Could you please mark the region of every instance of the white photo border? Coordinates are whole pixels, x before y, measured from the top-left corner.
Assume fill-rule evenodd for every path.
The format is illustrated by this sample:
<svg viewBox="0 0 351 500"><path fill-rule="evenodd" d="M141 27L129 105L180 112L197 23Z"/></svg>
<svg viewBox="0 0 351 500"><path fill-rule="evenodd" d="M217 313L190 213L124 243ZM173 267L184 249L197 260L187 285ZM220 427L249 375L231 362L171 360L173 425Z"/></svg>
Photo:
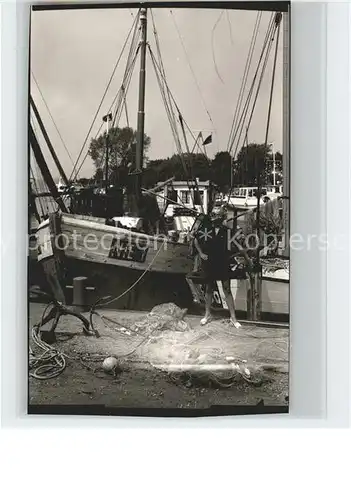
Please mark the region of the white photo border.
<svg viewBox="0 0 351 500"><path fill-rule="evenodd" d="M129 427L216 427L343 427L348 425L350 417L350 262L350 77L350 3L292 2L291 9L291 234L298 232L303 235L327 233L329 238L346 233L347 245L342 248L331 248L326 252L315 249L291 253L291 324L290 415L277 415L188 419L85 417L31 416L27 415L27 238L27 114L28 84L29 2L8 2L1 3L1 307L1 417L3 426L31 428L71 427L83 429L102 425L106 428Z"/></svg>

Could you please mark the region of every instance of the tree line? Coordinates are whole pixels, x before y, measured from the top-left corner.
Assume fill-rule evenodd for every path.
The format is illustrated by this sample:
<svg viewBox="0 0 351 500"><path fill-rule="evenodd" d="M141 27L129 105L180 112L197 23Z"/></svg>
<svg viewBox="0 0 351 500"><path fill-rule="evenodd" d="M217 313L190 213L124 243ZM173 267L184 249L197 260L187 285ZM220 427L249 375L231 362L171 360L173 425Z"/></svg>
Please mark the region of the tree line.
<svg viewBox="0 0 351 500"><path fill-rule="evenodd" d="M282 153L276 152L274 157L270 145L251 143L242 147L235 160L227 151L218 152L212 160L202 153L191 153L180 156L176 155L166 158L152 160L148 161L147 154L151 144L151 139L145 134L144 139L145 167L143 171L143 187L152 188L157 182L166 180L173 177L177 180L185 180L189 178L199 178L199 180L210 180L217 184L222 193L228 191L230 187L242 185L253 186L257 184L258 174L262 185L273 185L273 164L275 160L276 181L281 182L282 172ZM79 180L82 185L96 184L105 180L106 164L106 150L108 146L108 183L124 187L130 184L131 174L135 166L135 154L136 132L131 128L125 127L123 128L111 128L107 137L106 131L97 138L91 140L88 153L94 164L95 172L91 179L81 177Z"/></svg>

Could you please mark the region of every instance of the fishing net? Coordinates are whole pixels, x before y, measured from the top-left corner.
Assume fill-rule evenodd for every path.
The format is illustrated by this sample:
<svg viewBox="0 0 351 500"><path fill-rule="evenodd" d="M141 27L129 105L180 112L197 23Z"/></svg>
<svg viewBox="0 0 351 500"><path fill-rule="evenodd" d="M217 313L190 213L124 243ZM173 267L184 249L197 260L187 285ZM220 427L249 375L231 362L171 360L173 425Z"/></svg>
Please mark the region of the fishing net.
<svg viewBox="0 0 351 500"><path fill-rule="evenodd" d="M66 353L72 356L82 356L84 360L99 361L108 356L114 356L118 359L125 359L143 366L147 369L151 368L164 373L173 382L187 386L199 384L211 385L222 388L230 387L235 384L253 384L260 385L271 380L273 372L287 373L288 369L288 329L266 328L246 324L239 329L234 328L227 319L215 319L205 326L200 326L198 317L186 315L187 311L171 303L167 303L154 307L149 314L126 311L102 311L95 319L95 326L101 335L99 339L78 334L64 343ZM71 332L81 326L74 319L62 318L61 329Z"/></svg>

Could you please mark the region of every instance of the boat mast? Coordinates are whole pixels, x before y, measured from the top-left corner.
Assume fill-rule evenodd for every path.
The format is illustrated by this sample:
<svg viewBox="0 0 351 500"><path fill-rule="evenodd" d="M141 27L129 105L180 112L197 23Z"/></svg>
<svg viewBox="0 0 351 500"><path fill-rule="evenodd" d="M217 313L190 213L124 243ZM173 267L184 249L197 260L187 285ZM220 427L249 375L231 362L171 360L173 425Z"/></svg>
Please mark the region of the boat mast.
<svg viewBox="0 0 351 500"><path fill-rule="evenodd" d="M276 159L275 154L274 143L271 143L272 147L272 151L273 169L273 185L276 186Z"/></svg>
<svg viewBox="0 0 351 500"><path fill-rule="evenodd" d="M31 123L29 123L29 142L31 146L38 166L40 170L44 180L52 195L54 199L57 203L62 212L68 213L68 210L61 196L53 179L44 157L39 144L36 137L33 129Z"/></svg>
<svg viewBox="0 0 351 500"><path fill-rule="evenodd" d="M136 191L137 199L140 199L141 195L141 179L143 166L144 152L144 133L145 111L145 93L146 71L146 58L147 36L147 8L141 8L140 15L140 28L141 32L140 51L141 55L140 62L139 85L139 98L138 107L137 130L136 159L136 167L135 171L136 177Z"/></svg>
<svg viewBox="0 0 351 500"><path fill-rule="evenodd" d="M62 179L66 186L68 186L69 182L64 170L56 154L46 130L33 98L30 95L30 102L40 128L49 150L52 156Z"/></svg>
<svg viewBox="0 0 351 500"><path fill-rule="evenodd" d="M103 120L106 124L106 138L105 165L105 172L106 194L107 194L109 183L109 174L108 170L109 162L109 124L113 117L112 118L112 113L110 113L104 116L103 115Z"/></svg>

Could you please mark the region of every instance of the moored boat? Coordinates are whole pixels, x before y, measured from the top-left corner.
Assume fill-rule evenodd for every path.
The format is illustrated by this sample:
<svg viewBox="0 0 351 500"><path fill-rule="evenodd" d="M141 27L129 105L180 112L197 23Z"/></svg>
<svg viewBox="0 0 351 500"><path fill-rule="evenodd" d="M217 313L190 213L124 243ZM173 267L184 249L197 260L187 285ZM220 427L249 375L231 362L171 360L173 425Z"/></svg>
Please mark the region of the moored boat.
<svg viewBox="0 0 351 500"><path fill-rule="evenodd" d="M185 277L193 271L194 263L190 256L187 235L195 217L188 214L175 214L180 205L192 214L201 211L207 213L206 192L199 189L199 179L192 175L191 157L186 139L183 119L179 112L178 119L188 154L179 154L186 176L182 190L187 197L180 198L173 206L165 204L165 210L161 217L160 211L154 213L148 229L144 224L147 210L140 203L143 192L152 192L142 187L143 173L145 167L143 146L144 136L145 60L147 44L146 35L146 8L141 8L139 17L140 23L140 43L138 47L141 56L139 88L138 125L135 144L131 144L133 154L128 173L135 178L128 185L128 196L133 183L136 202L132 210L116 209L116 199L111 190L119 185L110 186L108 174L109 168L109 122L113 120L109 113L102 119L106 122L105 177L95 195L107 200L100 212L106 212L101 218L84 215L77 210L76 193L72 193L72 206L68 207L64 196L65 190L52 185L52 191L55 202L61 201L60 212L52 213L49 218L40 224L37 231L38 247L38 262L45 272L50 290L58 300L70 303L72 299L72 287L74 278L87 277L87 304L94 304L97 300L108 296L112 307L147 310L162 302L173 302L182 307L191 307L193 300L192 292ZM257 207L257 188L253 187L235 188L227 202L240 210L249 210ZM31 129L31 143L37 163L48 186L52 184L48 170L43 163L43 159ZM237 310L246 310L245 281L233 282ZM168 227L163 238L155 227L162 219ZM106 210L108 194L114 200L113 211ZM265 190L260 188L261 197L260 203L265 203ZM166 202L170 201L165 190L164 196L155 193ZM245 299L245 305L241 304L243 292ZM66 208L77 212L70 214ZM226 307L223 299L222 307Z"/></svg>
<svg viewBox="0 0 351 500"><path fill-rule="evenodd" d="M261 279L261 305L260 310L262 317L275 320L286 321L289 317L289 271L282 269L277 271L271 272L264 269ZM246 318L248 314L249 292L250 288L249 279L238 280L234 279L231 282L231 289L235 305L235 311ZM222 285L219 280L213 294L213 306L215 310L228 310ZM204 305L205 301L205 287L197 283L189 282L195 301L199 304Z"/></svg>
<svg viewBox="0 0 351 500"><path fill-rule="evenodd" d="M108 296L114 298L113 307L145 310L162 302L173 302L181 306L188 306L193 301L185 277L192 269L193 264L187 244L171 241L163 236L151 236L143 233L107 225L103 219L61 213L52 215L40 225L37 231L38 245L38 262L43 266L51 289L57 300L71 303L71 285L75 277L84 276L88 278L87 285L94 289L89 292L87 303L92 304L101 297Z"/></svg>
<svg viewBox="0 0 351 500"><path fill-rule="evenodd" d="M289 315L289 275L284 269L283 271L271 274L264 271L261 280L261 314L273 317L287 318ZM248 313L247 303L248 304L249 280L233 280L231 283L231 287L237 312ZM221 282L217 284L223 307L227 309Z"/></svg>
<svg viewBox="0 0 351 500"><path fill-rule="evenodd" d="M257 187L251 187L242 187L234 188L232 192L225 198L225 202L230 204L239 210L248 210L253 209L257 207ZM261 192L260 203L262 206L267 200L267 192L265 188L261 188L260 191Z"/></svg>

